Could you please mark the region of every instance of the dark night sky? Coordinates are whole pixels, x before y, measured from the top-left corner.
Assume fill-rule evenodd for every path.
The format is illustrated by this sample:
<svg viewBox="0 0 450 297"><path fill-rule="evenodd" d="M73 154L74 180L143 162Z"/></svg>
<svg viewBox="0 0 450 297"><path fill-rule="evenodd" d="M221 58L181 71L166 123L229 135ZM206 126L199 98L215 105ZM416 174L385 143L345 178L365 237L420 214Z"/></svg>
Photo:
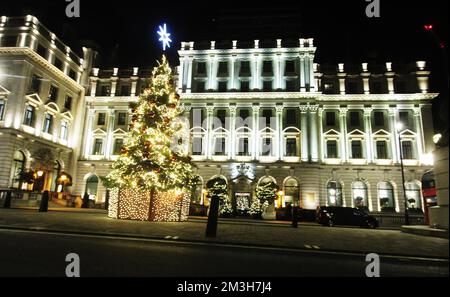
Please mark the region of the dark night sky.
<svg viewBox="0 0 450 297"><path fill-rule="evenodd" d="M445 73L448 66L436 39L448 45L448 0L381 0L381 19L367 18L365 14L366 0L359 0L271 1L234 1L228 0L214 1L158 1L136 0L119 1L107 0L81 0L81 18L71 20L65 16L66 0L3 0L0 15L14 16L32 14L59 37L74 49L85 40L93 40L98 44L102 58L99 67L127 67L138 66L150 68L162 52L155 33L159 24L166 21L173 36L174 43L172 49L168 54L172 61L176 61L177 53L181 41L224 40L248 40L270 38L314 38L318 50L315 62L336 64L340 62L411 62L423 59L427 60L432 71L432 90L448 94L448 82L445 78ZM435 35L422 29L425 23L433 23L435 30ZM255 19L265 26L256 29L250 25ZM223 20L230 20L227 24L232 26L225 26ZM288 16L280 21L279 16ZM232 18L240 15L240 20Z"/></svg>

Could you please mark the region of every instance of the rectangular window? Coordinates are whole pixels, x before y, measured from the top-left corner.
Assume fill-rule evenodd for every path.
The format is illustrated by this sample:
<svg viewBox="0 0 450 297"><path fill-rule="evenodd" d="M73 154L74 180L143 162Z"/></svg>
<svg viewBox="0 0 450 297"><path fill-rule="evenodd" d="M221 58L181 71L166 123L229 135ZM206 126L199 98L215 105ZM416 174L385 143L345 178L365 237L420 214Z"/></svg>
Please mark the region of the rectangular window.
<svg viewBox="0 0 450 297"><path fill-rule="evenodd" d="M205 82L203 81L197 81L197 91L198 93L202 93L205 92Z"/></svg>
<svg viewBox="0 0 450 297"><path fill-rule="evenodd" d="M272 61L263 61L263 74L270 75L273 73L273 65Z"/></svg>
<svg viewBox="0 0 450 297"><path fill-rule="evenodd" d="M56 58L55 58L54 62L54 66L59 69L62 70L62 63L60 59Z"/></svg>
<svg viewBox="0 0 450 297"><path fill-rule="evenodd" d="M295 109L288 109L287 108L285 117L286 116L285 120L286 126L296 126L298 122L297 119L297 113Z"/></svg>
<svg viewBox="0 0 450 297"><path fill-rule="evenodd" d="M34 126L35 110L35 109L33 106L29 105L26 108L24 118L24 125L31 126L31 127Z"/></svg>
<svg viewBox="0 0 450 297"><path fill-rule="evenodd" d="M249 139L247 138L239 138L238 151L238 155L241 156L248 156L250 155L249 144Z"/></svg>
<svg viewBox="0 0 450 297"><path fill-rule="evenodd" d="M3 36L2 39L2 46L5 47L16 47L17 43L17 37L15 36Z"/></svg>
<svg viewBox="0 0 450 297"><path fill-rule="evenodd" d="M224 137L220 137L215 139L215 155L218 156L224 156L226 153L226 140Z"/></svg>
<svg viewBox="0 0 450 297"><path fill-rule="evenodd" d="M241 92L249 92L250 90L250 85L249 81L241 81Z"/></svg>
<svg viewBox="0 0 450 297"><path fill-rule="evenodd" d="M410 160L414 159L413 158L412 142L410 141L402 141L402 151L403 159Z"/></svg>
<svg viewBox="0 0 450 297"><path fill-rule="evenodd" d="M120 96L130 96L131 92L130 91L130 86L128 85L122 85L120 91Z"/></svg>
<svg viewBox="0 0 450 297"><path fill-rule="evenodd" d="M360 125L360 117L359 112L352 112L354 111L350 112L350 126L355 127L359 127Z"/></svg>
<svg viewBox="0 0 450 297"><path fill-rule="evenodd" d="M329 141L327 141L327 158L336 158L338 157L337 148L337 141L333 140Z"/></svg>
<svg viewBox="0 0 450 297"><path fill-rule="evenodd" d="M376 111L375 113L374 111L374 118L375 126L382 127L385 125L384 120L384 113L380 111Z"/></svg>
<svg viewBox="0 0 450 297"><path fill-rule="evenodd" d="M273 142L272 138L263 138L261 154L263 156L272 156L273 154L272 155L273 146Z"/></svg>
<svg viewBox="0 0 450 297"><path fill-rule="evenodd" d="M42 81L40 77L36 75L33 75L30 87L30 92L34 93L38 93L39 95L41 86L41 81Z"/></svg>
<svg viewBox="0 0 450 297"><path fill-rule="evenodd" d="M335 112L326 112L326 125L329 126L334 126L336 125L336 121Z"/></svg>
<svg viewBox="0 0 450 297"><path fill-rule="evenodd" d="M409 127L409 114L406 110L405 112L399 112L399 119L401 123L404 123L402 124L406 127Z"/></svg>
<svg viewBox="0 0 450 297"><path fill-rule="evenodd" d="M69 72L69 76L72 80L76 81L77 76L75 71L72 69L70 69Z"/></svg>
<svg viewBox="0 0 450 297"><path fill-rule="evenodd" d="M285 156L291 157L295 157L298 156L297 145L297 139L295 138L290 138L286 139L286 147Z"/></svg>
<svg viewBox="0 0 450 297"><path fill-rule="evenodd" d="M116 140L115 138L114 146L113 155L120 155L121 153L122 148L124 143L123 139L119 138L117 138Z"/></svg>
<svg viewBox="0 0 450 297"><path fill-rule="evenodd" d="M327 94L331 94L335 93L334 86L334 84L332 83L325 83L324 86L324 93Z"/></svg>
<svg viewBox="0 0 450 297"><path fill-rule="evenodd" d="M238 75L243 76L249 76L250 74L250 62L248 61L242 61L240 67L240 74Z"/></svg>
<svg viewBox="0 0 450 297"><path fill-rule="evenodd" d="M227 110L217 110L217 112L216 116L220 122L222 127L225 127L226 111Z"/></svg>
<svg viewBox="0 0 450 297"><path fill-rule="evenodd" d="M218 63L220 64L219 65L218 74L223 76L228 75L228 62L222 61Z"/></svg>
<svg viewBox="0 0 450 297"><path fill-rule="evenodd" d="M118 112L118 123L116 123L120 126L122 126L126 125L126 121L127 113L124 113L120 112L119 114Z"/></svg>
<svg viewBox="0 0 450 297"><path fill-rule="evenodd" d="M227 92L227 83L226 81L222 81L218 83L218 91L222 93L225 92Z"/></svg>
<svg viewBox="0 0 450 297"><path fill-rule="evenodd" d="M264 92L268 92L272 91L272 81L264 81L263 84L263 90Z"/></svg>
<svg viewBox="0 0 450 297"><path fill-rule="evenodd" d="M0 100L0 121L3 121L4 116L5 104L5 100L1 99Z"/></svg>
<svg viewBox="0 0 450 297"><path fill-rule="evenodd" d="M68 134L68 123L66 121L62 121L61 124L60 135L60 139L65 140L67 140Z"/></svg>
<svg viewBox="0 0 450 297"><path fill-rule="evenodd" d="M293 60L288 60L287 62L286 60L285 73L288 74L294 74L295 72L295 61Z"/></svg>
<svg viewBox="0 0 450 297"><path fill-rule="evenodd" d="M102 87L101 85L100 92L100 96L110 96L110 86L108 85L103 85Z"/></svg>
<svg viewBox="0 0 450 297"><path fill-rule="evenodd" d="M357 94L358 92L358 84L355 82L350 82L347 84L347 88L346 92L349 94Z"/></svg>
<svg viewBox="0 0 450 297"><path fill-rule="evenodd" d="M192 141L192 155L194 155L198 156L202 155L203 151L203 142L201 137L194 137Z"/></svg>
<svg viewBox="0 0 450 297"><path fill-rule="evenodd" d="M362 157L362 148L361 141L353 141L351 142L352 158L355 159L361 159Z"/></svg>
<svg viewBox="0 0 450 297"><path fill-rule="evenodd" d="M73 98L70 96L66 96L65 102L64 105L65 109L70 110L71 110L72 106L72 102Z"/></svg>
<svg viewBox="0 0 450 297"><path fill-rule="evenodd" d="M377 155L377 159L388 159L387 152L387 145L386 141L377 141L376 144Z"/></svg>
<svg viewBox="0 0 450 297"><path fill-rule="evenodd" d="M46 115L45 113L44 119L43 132L45 133L52 134L53 116L47 113Z"/></svg>
<svg viewBox="0 0 450 297"><path fill-rule="evenodd" d="M103 139L97 139L99 138L95 139L94 144L93 151L93 155L102 155L103 147Z"/></svg>
<svg viewBox="0 0 450 297"><path fill-rule="evenodd" d="M49 96L49 100L53 102L56 102L57 100L59 91L58 88L53 85L50 86Z"/></svg>
<svg viewBox="0 0 450 297"><path fill-rule="evenodd" d="M272 115L272 110L265 109L262 113L262 117L265 119L265 123L266 127L270 127Z"/></svg>
<svg viewBox="0 0 450 297"><path fill-rule="evenodd" d="M40 44L38 44L37 51L38 54L45 59L47 59L47 51L45 47Z"/></svg>
<svg viewBox="0 0 450 297"><path fill-rule="evenodd" d="M286 83L286 91L291 92L293 92L297 91L296 85L296 81L294 80L287 80Z"/></svg>
<svg viewBox="0 0 450 297"><path fill-rule="evenodd" d="M197 74L200 75L205 75L206 73L206 63L204 62L199 62L197 65Z"/></svg>
<svg viewBox="0 0 450 297"><path fill-rule="evenodd" d="M98 116L97 125L101 126L106 124L106 113L99 113Z"/></svg>

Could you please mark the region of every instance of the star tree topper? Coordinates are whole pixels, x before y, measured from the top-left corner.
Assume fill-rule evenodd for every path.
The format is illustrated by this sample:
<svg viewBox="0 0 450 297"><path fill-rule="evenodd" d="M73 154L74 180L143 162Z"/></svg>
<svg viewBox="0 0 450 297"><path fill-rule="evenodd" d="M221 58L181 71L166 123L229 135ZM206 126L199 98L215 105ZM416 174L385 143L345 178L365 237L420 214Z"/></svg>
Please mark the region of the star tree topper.
<svg viewBox="0 0 450 297"><path fill-rule="evenodd" d="M172 42L171 37L170 39L171 34L167 32L167 27L165 23L164 22L163 26L159 26L159 31L157 32L159 35L160 36L159 41L162 42L164 52L166 50L166 46L168 48L170 48L170 43Z"/></svg>

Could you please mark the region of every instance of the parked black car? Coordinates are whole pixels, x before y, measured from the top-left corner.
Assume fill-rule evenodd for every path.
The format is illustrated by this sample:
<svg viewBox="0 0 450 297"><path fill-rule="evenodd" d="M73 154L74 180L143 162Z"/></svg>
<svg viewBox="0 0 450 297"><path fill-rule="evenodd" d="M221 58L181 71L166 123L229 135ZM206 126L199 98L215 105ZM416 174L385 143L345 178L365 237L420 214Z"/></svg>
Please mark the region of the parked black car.
<svg viewBox="0 0 450 297"><path fill-rule="evenodd" d="M316 214L316 219L317 223L327 226L343 225L358 226L366 228L376 228L380 226L377 219L360 210L356 208L342 207L318 207Z"/></svg>

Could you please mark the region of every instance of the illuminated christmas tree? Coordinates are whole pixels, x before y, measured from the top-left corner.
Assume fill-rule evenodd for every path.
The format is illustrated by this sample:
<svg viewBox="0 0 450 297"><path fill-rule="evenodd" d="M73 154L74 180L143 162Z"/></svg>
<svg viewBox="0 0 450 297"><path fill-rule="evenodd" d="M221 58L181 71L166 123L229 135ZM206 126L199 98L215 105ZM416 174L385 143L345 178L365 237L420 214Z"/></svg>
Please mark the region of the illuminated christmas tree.
<svg viewBox="0 0 450 297"><path fill-rule="evenodd" d="M150 86L146 88L140 96L138 102L131 104L132 116L128 135L126 139L119 158L112 166L112 170L107 177L108 182L111 186L110 217L129 219L165 221L180 221L186 219L185 209L189 207L189 198L188 194L191 190L193 179L193 166L190 158L187 154L188 150L183 148L186 144L182 141L185 130L180 117L182 110L180 104L180 97L176 93L171 69L165 55L154 69L151 78Z"/></svg>

